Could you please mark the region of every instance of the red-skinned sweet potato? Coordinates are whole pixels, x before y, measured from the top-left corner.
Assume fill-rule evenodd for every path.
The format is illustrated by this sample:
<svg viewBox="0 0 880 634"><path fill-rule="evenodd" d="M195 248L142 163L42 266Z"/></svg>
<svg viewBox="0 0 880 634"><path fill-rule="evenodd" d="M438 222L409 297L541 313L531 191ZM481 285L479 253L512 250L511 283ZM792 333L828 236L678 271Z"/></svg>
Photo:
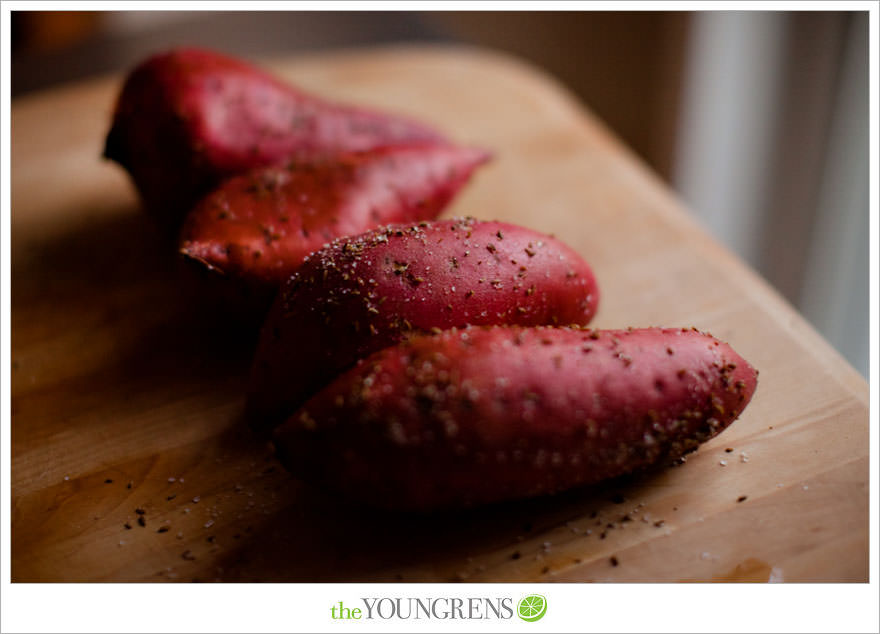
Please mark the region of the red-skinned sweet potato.
<svg viewBox="0 0 880 634"><path fill-rule="evenodd" d="M342 151L361 151L385 145L419 143L446 143L439 133L423 125L404 118L331 103L304 92L244 62L206 50L178 49L149 58L129 75L117 102L112 126L106 141L105 156L118 162L129 171L147 209L167 225L178 228L184 215L196 201L230 175L297 156L302 157Z"/></svg>
<svg viewBox="0 0 880 634"><path fill-rule="evenodd" d="M595 278L588 264L576 253L556 239L528 229L504 223L457 219L407 226L390 226L353 237L341 238L311 256L281 290L263 328L251 375L247 415L255 427L274 427L316 391L357 360L400 340L409 333L475 325L510 324L514 325L587 324L596 312L599 294Z"/></svg>
<svg viewBox="0 0 880 634"><path fill-rule="evenodd" d="M757 372L726 344L695 330L653 329L598 331L584 329L496 327L453 330L413 338L374 354L335 380L275 431L275 442L282 460L295 474L335 493L366 504L393 509L426 511L469 506L551 493L621 475L678 458L724 429L742 412L755 390Z"/></svg>
<svg viewBox="0 0 880 634"><path fill-rule="evenodd" d="M245 285L274 291L299 268L306 256L337 237L358 234L387 223L406 223L435 218L468 180L474 170L489 158L483 150L448 146L428 145L424 146L392 147L356 153L346 153L322 160L255 169L230 179L203 199L187 217L180 239L180 252L213 270L242 281Z"/></svg>

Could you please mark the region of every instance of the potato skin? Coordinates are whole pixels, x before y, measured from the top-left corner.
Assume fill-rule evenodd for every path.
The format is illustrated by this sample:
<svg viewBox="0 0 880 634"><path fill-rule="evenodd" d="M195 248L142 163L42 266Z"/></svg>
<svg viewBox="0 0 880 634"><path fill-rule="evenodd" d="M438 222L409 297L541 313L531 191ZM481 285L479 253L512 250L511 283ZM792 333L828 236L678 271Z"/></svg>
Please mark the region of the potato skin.
<svg viewBox="0 0 880 634"><path fill-rule="evenodd" d="M462 218L411 225L393 225L352 237L341 238L308 257L299 272L284 285L263 327L251 374L247 417L256 428L274 427L345 368L374 352L401 340L409 334L469 325L513 324L517 325L588 324L597 310L599 291L592 270L580 256L556 238L511 224Z"/></svg>
<svg viewBox="0 0 880 634"><path fill-rule="evenodd" d="M117 101L112 126L107 136L104 155L127 168L148 210L165 225L178 229L184 215L198 199L231 175L295 156L304 157L344 151L361 151L384 145L446 143L440 134L426 126L404 118L327 102L291 86L247 63L206 50L182 48L148 58L129 75Z"/></svg>
<svg viewBox="0 0 880 634"><path fill-rule="evenodd" d="M725 429L744 410L756 388L757 372L726 344L696 330L656 329L592 331L587 329L496 327L453 330L413 338L374 354L323 389L274 433L276 446L285 466L303 479L364 504L392 509L427 511L470 506L553 493L674 460Z"/></svg>
<svg viewBox="0 0 880 634"><path fill-rule="evenodd" d="M265 288L272 293L299 268L306 256L337 237L358 234L387 223L406 223L435 218L467 182L475 169L490 158L483 150L451 146L424 146L390 147L358 153L345 153L325 159L306 162L294 161L281 165L256 169L229 179L203 199L187 216L180 238L180 253L195 262L254 288Z"/></svg>

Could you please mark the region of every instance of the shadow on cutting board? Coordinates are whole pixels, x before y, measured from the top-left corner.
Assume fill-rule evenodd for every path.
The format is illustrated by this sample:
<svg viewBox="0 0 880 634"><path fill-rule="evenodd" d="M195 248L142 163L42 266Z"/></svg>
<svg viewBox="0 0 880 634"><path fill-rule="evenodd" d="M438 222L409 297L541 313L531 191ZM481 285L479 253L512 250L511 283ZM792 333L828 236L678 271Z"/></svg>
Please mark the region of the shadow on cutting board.
<svg viewBox="0 0 880 634"><path fill-rule="evenodd" d="M103 360L104 369L115 373L140 372L147 368L160 367L172 377L195 358L213 362L246 359L253 347L260 324L239 322L236 316L218 309L199 293L198 284L176 253L174 246L159 232L148 217L137 209L121 208L90 216L87 211L76 215L85 219L65 230L37 239L17 241L13 254L13 349L26 350L44 345L63 336L80 339L79 345L57 350L53 363L76 362L76 354L91 338L114 341L112 358Z"/></svg>
<svg viewBox="0 0 880 634"><path fill-rule="evenodd" d="M272 490L280 497L280 509L244 535L216 558L217 581L230 582L433 582L438 581L553 580L548 574L581 563L583 557L606 550L613 540L605 541L605 535L638 518L638 504L620 492L639 488L642 477L630 476L548 497L502 503L465 511L425 514L394 512L364 507L302 483L284 472L273 480ZM590 538L592 545L578 545L579 558L554 552L553 546ZM591 528L583 526L586 517Z"/></svg>
<svg viewBox="0 0 880 634"><path fill-rule="evenodd" d="M37 235L18 235L13 252L12 323L12 377L13 449L24 449L63 424L64 430L99 418L102 411L113 411L123 426L126 416L137 417L138 411L168 403L196 391L224 391L228 398L241 399L258 328L211 309L181 270L182 266L172 247L142 212L130 206L103 210L99 207L80 210L75 223Z"/></svg>

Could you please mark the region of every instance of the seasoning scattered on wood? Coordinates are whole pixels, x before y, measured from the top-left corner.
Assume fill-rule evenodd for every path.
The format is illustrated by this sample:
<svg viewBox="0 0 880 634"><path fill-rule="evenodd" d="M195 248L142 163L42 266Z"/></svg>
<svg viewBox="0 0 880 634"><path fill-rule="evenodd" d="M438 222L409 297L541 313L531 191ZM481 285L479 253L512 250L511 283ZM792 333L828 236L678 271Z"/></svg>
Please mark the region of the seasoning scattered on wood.
<svg viewBox="0 0 880 634"><path fill-rule="evenodd" d="M129 522L125 522L124 524L124 528L127 530L131 530L132 528L131 524Z"/></svg>
<svg viewBox="0 0 880 634"><path fill-rule="evenodd" d="M143 515L145 514L145 510L141 508L136 508L135 511L135 513L139 515Z"/></svg>
<svg viewBox="0 0 880 634"><path fill-rule="evenodd" d="M166 497L167 502L168 501L170 501L176 498L178 496L175 494L173 494Z"/></svg>
<svg viewBox="0 0 880 634"><path fill-rule="evenodd" d="M196 558L193 554L191 550L185 550L181 555L181 556L184 560L191 561L195 560Z"/></svg>
<svg viewBox="0 0 880 634"><path fill-rule="evenodd" d="M746 495L742 495L737 498L737 503L739 503L744 502L747 498L747 496Z"/></svg>
<svg viewBox="0 0 880 634"><path fill-rule="evenodd" d="M133 485L133 481L129 481L126 486L127 489L132 489Z"/></svg>
<svg viewBox="0 0 880 634"><path fill-rule="evenodd" d="M112 484L113 482L113 480L108 478L109 479L105 479L104 483L107 484Z"/></svg>
<svg viewBox="0 0 880 634"><path fill-rule="evenodd" d="M142 527L146 527L146 521L144 516L143 515L139 515L137 520L138 524Z"/></svg>
<svg viewBox="0 0 880 634"><path fill-rule="evenodd" d="M168 526L161 526L157 531L157 533L162 533L170 531Z"/></svg>
<svg viewBox="0 0 880 634"><path fill-rule="evenodd" d="M516 551L511 554L511 559L513 560L517 560L521 558L521 553L518 551Z"/></svg>
<svg viewBox="0 0 880 634"><path fill-rule="evenodd" d="M727 453L731 453L735 450L733 448L729 447L727 448L725 448L725 452Z"/></svg>
<svg viewBox="0 0 880 634"><path fill-rule="evenodd" d="M619 563L618 559L614 556L613 555L610 559L610 562L611 566L616 567L620 564Z"/></svg>

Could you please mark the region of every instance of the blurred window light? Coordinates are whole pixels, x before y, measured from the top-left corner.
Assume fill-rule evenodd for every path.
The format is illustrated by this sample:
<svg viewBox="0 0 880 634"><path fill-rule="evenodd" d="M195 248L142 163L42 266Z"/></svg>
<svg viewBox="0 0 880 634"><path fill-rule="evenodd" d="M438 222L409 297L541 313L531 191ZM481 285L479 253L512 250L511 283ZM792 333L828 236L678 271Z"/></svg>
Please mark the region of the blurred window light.
<svg viewBox="0 0 880 634"><path fill-rule="evenodd" d="M866 376L868 364L868 176L867 13L719 12L696 13L692 24L673 183L699 219L712 233L754 267L781 291L853 366Z"/></svg>

